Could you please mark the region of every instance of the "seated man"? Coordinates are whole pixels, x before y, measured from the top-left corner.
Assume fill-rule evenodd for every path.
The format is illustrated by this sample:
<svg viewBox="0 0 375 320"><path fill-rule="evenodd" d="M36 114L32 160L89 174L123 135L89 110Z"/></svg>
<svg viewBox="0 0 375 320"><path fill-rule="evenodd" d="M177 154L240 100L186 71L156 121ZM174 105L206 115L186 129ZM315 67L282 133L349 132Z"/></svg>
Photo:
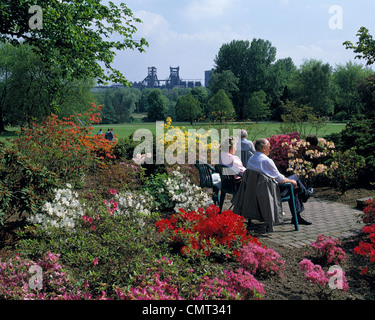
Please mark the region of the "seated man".
<svg viewBox="0 0 375 320"><path fill-rule="evenodd" d="M301 216L301 212L305 209L303 203L306 202L313 192L312 188L307 189L296 175L291 176L288 178L281 174L278 170L273 160L268 157L270 150L270 142L266 139L258 139L255 143L255 148L256 152L249 160L247 166L248 169L256 171L276 180L280 184L288 183L292 183L295 188L296 207L298 222L300 224L307 225L311 225L312 223ZM281 194L283 196L287 195L288 190L284 190ZM291 221L294 223L294 220Z"/></svg>
<svg viewBox="0 0 375 320"><path fill-rule="evenodd" d="M250 151L251 155L253 155L256 151L252 142L248 140L247 141L248 134L246 130L242 129L241 132L241 138L238 144L239 145L241 146L241 151Z"/></svg>

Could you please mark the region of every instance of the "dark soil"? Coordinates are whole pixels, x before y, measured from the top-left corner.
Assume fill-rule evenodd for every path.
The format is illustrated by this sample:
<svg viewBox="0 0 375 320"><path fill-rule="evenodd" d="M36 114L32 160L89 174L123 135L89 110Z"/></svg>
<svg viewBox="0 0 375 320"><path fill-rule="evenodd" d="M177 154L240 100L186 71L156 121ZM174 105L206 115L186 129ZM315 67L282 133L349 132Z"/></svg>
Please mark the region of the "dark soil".
<svg viewBox="0 0 375 320"><path fill-rule="evenodd" d="M304 274L298 267L300 262L305 258L311 259L314 263L315 254L309 246L300 249L296 248L283 247L272 242L262 239L262 243L268 247L274 249L282 258L285 262L285 268L283 277L257 277L258 280L265 285L265 290L266 294L263 300L329 300L333 299L346 300L375 300L375 272L369 273L365 275L361 275L361 271L363 267L368 266L370 270L374 270L374 266L364 260L364 258L353 254L352 251L362 239L362 235L341 241L342 247L347 255L347 259L341 266L344 271L348 281L349 289L347 292L339 292L339 290L332 290L326 287L323 291L317 284L310 284L304 280ZM363 189L349 190L344 195L329 188L319 188L314 190L314 196L328 200L343 203L352 206L356 206L356 200L365 197L374 196L375 191ZM0 259L8 258L12 253L12 248L16 241L15 231L24 224L16 219L15 221L8 221L4 226L0 228ZM330 267L322 265L325 271Z"/></svg>

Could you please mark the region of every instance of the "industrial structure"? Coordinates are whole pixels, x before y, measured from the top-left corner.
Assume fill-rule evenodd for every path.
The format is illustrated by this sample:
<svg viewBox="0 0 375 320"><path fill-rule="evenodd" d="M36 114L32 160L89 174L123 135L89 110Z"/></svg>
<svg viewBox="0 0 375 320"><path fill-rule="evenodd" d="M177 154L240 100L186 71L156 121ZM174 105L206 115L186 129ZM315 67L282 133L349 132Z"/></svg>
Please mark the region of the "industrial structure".
<svg viewBox="0 0 375 320"><path fill-rule="evenodd" d="M200 80L182 80L179 75L180 67L170 67L170 74L168 79L164 80L159 80L157 74L157 67L148 67L148 74L146 78L141 82L136 82L132 83L132 87L143 89L146 88L163 88L172 89L176 87L183 88L187 88L202 87L202 84Z"/></svg>

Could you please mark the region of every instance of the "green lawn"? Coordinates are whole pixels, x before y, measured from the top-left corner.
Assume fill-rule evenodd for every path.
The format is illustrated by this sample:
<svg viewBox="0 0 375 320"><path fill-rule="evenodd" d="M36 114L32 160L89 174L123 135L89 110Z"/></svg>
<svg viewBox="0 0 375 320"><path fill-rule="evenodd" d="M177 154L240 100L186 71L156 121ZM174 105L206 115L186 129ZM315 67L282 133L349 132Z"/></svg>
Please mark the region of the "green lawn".
<svg viewBox="0 0 375 320"><path fill-rule="evenodd" d="M188 123L172 123L172 125L182 128L183 126L186 130L195 129L197 130L202 128L207 130L215 128L220 131L222 129L229 129L231 134L233 129L241 129L243 128L247 130L249 135L249 139L254 140L280 134L280 123L274 122L263 122L258 124L242 123L210 124L206 123L199 123L191 125ZM119 138L124 138L128 137L138 129L146 129L150 131L154 134L156 133L156 123L142 123L138 122L136 123L132 123L104 125L95 125L94 130L95 134L101 127L105 133L109 128L113 128L115 134L119 136ZM345 127L345 123L330 123L318 131L318 137L323 137L333 133L341 132ZM12 138L16 136L17 128L10 128L8 133L0 134L0 140L4 140L7 138ZM306 125L306 133L316 133L312 126Z"/></svg>
<svg viewBox="0 0 375 320"><path fill-rule="evenodd" d="M263 122L265 123L252 124L238 123L217 124L199 123L191 125L188 123L172 123L172 125L182 128L184 127L186 130L193 129L197 130L202 128L208 130L214 128L220 131L222 129L229 129L231 135L233 129L241 129L243 128L247 130L249 135L249 139L254 140L261 138L266 138L275 135L281 134L280 129L280 123L272 122ZM95 126L95 130L98 131L101 127L105 133L108 128L113 128L115 134L119 136L119 138L124 137L128 137L138 129L145 129L151 131L154 135L156 132L156 123L134 123L132 124L124 124L102 125ZM318 136L323 137L333 133L341 132L345 127L344 123L330 123L318 131ZM306 134L313 133L317 132L310 126L306 124Z"/></svg>

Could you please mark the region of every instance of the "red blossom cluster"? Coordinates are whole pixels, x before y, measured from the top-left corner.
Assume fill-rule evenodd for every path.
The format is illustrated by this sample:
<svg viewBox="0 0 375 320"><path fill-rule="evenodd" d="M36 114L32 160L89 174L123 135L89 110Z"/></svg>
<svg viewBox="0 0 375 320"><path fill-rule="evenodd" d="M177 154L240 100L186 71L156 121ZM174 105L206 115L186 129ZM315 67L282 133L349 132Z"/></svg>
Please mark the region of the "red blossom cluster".
<svg viewBox="0 0 375 320"><path fill-rule="evenodd" d="M371 263L375 264L375 200L371 199L366 202L366 206L361 217L363 222L366 226L363 228L362 232L366 235L368 235L368 241L361 241L358 246L354 250L354 254L361 255L367 259ZM365 274L369 271L367 266L362 269L362 274Z"/></svg>
<svg viewBox="0 0 375 320"><path fill-rule="evenodd" d="M181 208L179 213L175 214L169 219L162 219L155 223L159 233L166 233L174 242L182 245L181 253L186 256L195 256L201 253L208 256L220 247L225 247L227 257L233 254L238 256L242 247L248 243L252 242L261 245L257 238L247 235L243 217L235 214L231 211L225 211L221 213L218 207L212 205L204 210L201 208L196 211L187 212Z"/></svg>

